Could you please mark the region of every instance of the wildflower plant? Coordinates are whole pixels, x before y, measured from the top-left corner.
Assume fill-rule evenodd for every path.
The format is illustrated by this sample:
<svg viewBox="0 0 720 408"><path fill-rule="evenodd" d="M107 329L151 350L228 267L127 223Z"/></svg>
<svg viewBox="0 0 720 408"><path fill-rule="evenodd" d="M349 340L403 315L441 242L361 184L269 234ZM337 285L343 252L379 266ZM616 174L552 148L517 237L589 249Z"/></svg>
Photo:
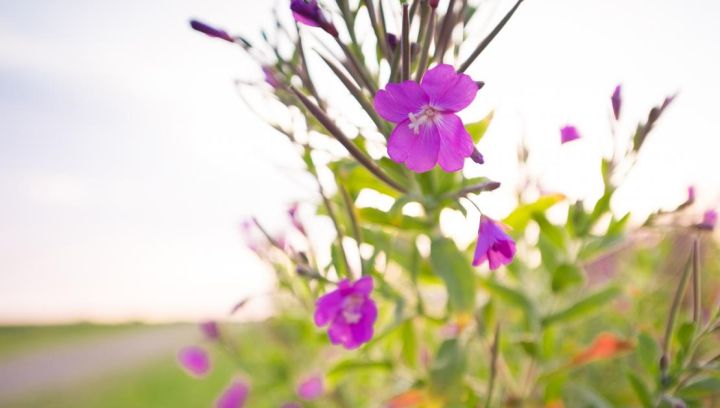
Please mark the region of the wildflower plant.
<svg viewBox="0 0 720 408"><path fill-rule="evenodd" d="M479 42L471 24L485 14L476 2L467 0L335 0L279 0L271 30L252 41L193 19L190 26L197 31L235 46L256 62L264 82L237 81L241 97L252 88L261 91L268 104L277 101L290 120L266 119L271 127L295 147L316 190L316 202L288 204L288 230L278 236L253 217L240 225L248 247L277 273L276 316L264 325L270 336L264 342L209 321L200 326L206 342L236 362L243 380L230 379L230 388L219 393L218 406L324 406L450 407L503 406L700 406L711 401L720 388L717 329L720 322L720 311L701 285L701 244L717 222L714 210L690 220L695 193L675 208L657 211L636 222L612 210L613 198L636 163L651 131L675 97L668 97L648 114L626 139L617 133L623 104L619 84L607 99L613 150L597 164L603 195L593 203L570 200L560 193L548 193L529 173L526 164L531 151L520 145L517 163L525 182L501 187L516 192L517 202L496 220L485 214L476 200L479 195L491 196L506 181L467 176L463 169L470 165L481 172L484 160L508 160L494 155L492 145L477 146L492 121L492 113L465 124L457 114L482 96L483 82L466 72L503 29L524 1L518 0ZM452 212L480 222L475 244L462 245L440 225L442 216ZM206 375L211 361L202 347L191 347L179 354L180 362L192 375ZM671 234L686 241L669 253L647 246L648 238ZM575 125L563 125L559 134L547 137L557 144L584 143ZM312 235L319 218L330 220L335 232L331 243ZM329 83L351 99L354 106L335 106L324 92ZM654 268L664 260L678 256L687 260L685 266L662 275ZM386 207L363 204L362 196L382 197ZM283 352L271 354L257 350L277 346ZM233 308L234 312L253 299L245 299ZM303 209L313 209L313 215L303 217ZM648 310L658 296L665 300Z"/></svg>

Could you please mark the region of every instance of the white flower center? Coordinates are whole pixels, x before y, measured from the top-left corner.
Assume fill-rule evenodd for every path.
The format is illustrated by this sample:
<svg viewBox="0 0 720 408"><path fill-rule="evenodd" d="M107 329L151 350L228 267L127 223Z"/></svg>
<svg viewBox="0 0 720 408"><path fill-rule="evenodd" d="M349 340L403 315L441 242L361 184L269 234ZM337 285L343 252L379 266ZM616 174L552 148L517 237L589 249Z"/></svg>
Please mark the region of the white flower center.
<svg viewBox="0 0 720 408"><path fill-rule="evenodd" d="M360 308L365 300L361 296L357 295L351 295L343 300L342 309L342 313L343 317L348 324L354 324L360 321L362 316L360 312Z"/></svg>
<svg viewBox="0 0 720 408"><path fill-rule="evenodd" d="M419 134L421 126L428 123L432 123L439 115L439 112L433 107L429 105L425 105L416 113L411 112L407 115L410 121L409 127L415 134Z"/></svg>

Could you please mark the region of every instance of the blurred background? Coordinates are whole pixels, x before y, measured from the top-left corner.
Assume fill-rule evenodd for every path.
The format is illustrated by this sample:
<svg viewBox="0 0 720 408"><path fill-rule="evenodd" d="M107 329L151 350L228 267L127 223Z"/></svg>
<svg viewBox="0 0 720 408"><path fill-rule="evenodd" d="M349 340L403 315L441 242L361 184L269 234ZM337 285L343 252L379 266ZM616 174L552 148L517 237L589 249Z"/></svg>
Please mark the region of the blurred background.
<svg viewBox="0 0 720 408"><path fill-rule="evenodd" d="M289 14L284 3L243 0L183 0L106 2L71 0L61 2L0 0L0 325L0 406L195 406L205 404L220 385L211 380L175 394L176 401L164 400L164 390L192 381L174 367L174 349L199 336L191 322L209 318L224 319L239 300L255 297L235 320L258 320L272 313L263 297L273 286L271 275L243 244L238 223L253 214L274 228L291 201L314 202L314 190L289 176L303 166L281 137L246 108L233 85L235 79L261 81L261 69L237 48L190 31L187 20L196 17L252 39L272 24L271 9L276 3L281 13ZM506 215L516 177L515 150L522 139L530 146L532 169L547 190L561 192L573 199L595 200L603 193L593 163L610 148L609 98L616 83L623 84L623 135L630 135L648 110L676 91L680 94L655 129L613 209L643 216L658 208L672 208L685 200L688 185L697 187L697 213L720 204L720 178L716 157L719 146L715 122L720 86L720 57L717 46L720 4L711 0L527 0L508 26L467 73L487 83L464 118L476 120L495 109L495 120L481 146L487 162L482 172L505 186L484 201L493 217ZM490 27L504 14L513 1L477 0ZM582 141L559 147L559 128L568 122L578 126Z"/></svg>

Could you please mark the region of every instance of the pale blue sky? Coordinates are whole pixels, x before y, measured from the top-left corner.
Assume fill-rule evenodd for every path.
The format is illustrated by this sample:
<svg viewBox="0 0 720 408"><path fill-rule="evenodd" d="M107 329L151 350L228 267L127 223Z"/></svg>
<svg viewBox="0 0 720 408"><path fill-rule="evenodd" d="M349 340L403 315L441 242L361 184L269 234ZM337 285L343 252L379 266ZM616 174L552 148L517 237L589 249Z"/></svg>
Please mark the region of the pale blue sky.
<svg viewBox="0 0 720 408"><path fill-rule="evenodd" d="M310 198L309 187L286 179L287 171L300 166L282 139L243 108L232 85L233 78L259 79L259 68L235 48L189 31L186 20L195 16L237 32L255 36L261 23L269 26L269 3L247 0L185 0L105 2L78 0L61 1L0 1L0 321L39 321L75 319L182 319L221 315L239 298L264 291L271 283L267 272L242 246L236 222L247 213L274 219L293 198ZM662 97L679 89L681 95L658 126L634 176L615 205L620 210L644 211L681 202L687 184L697 184L703 206L717 206L720 195L720 174L717 170L717 114L720 89L719 4L710 0L527 0L508 27L469 72L488 84L464 117L470 121L497 107L497 122L481 145L489 162L482 172L502 181L513 182L514 144L523 133L539 153L533 165L549 187L576 197L591 197L598 192L588 163L606 146L608 98L616 82L624 83L626 132ZM576 123L585 138L576 144L558 147L558 127L567 122ZM507 208L508 189L484 200L500 216ZM502 0L497 10L505 10L511 2ZM457 234L471 234L474 224Z"/></svg>

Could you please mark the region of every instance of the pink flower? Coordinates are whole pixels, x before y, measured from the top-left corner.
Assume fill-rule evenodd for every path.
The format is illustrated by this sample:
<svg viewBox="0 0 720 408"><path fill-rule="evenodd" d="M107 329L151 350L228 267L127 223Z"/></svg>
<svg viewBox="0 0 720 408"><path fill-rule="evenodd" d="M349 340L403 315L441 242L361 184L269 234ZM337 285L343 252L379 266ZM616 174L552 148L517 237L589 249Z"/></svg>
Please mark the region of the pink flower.
<svg viewBox="0 0 720 408"><path fill-rule="evenodd" d="M374 99L375 110L384 119L397 124L388 141L388 153L391 159L399 163L404 163L410 170L420 173L431 170L437 163L444 171L451 172L463 169L464 159L472 155L474 148L472 140L461 120L455 113L469 106L476 96L478 86L469 76L456 72L451 65L441 64L426 72L420 84L410 81L387 84L386 89L378 91Z"/></svg>
<svg viewBox="0 0 720 408"><path fill-rule="evenodd" d="M561 130L561 144L563 144L576 140L580 138L580 134L575 127L570 125L565 125Z"/></svg>
<svg viewBox="0 0 720 408"><path fill-rule="evenodd" d="M490 269L495 270L502 265L506 265L512 262L516 250L515 243L510 236L508 236L498 224L488 217L482 215L479 228L477 244L474 255L473 266L478 266L488 260Z"/></svg>
<svg viewBox="0 0 720 408"><path fill-rule="evenodd" d="M323 395L324 391L324 386L322 377L318 376L313 376L303 380L297 387L297 393L299 397L305 400L313 400Z"/></svg>
<svg viewBox="0 0 720 408"><path fill-rule="evenodd" d="M329 324L328 335L333 344L341 344L347 349L354 349L367 342L373 337L374 331L373 326L377 318L377 308L370 295L373 289L373 282L370 276L364 276L351 284L346 278L339 283L337 289L319 298L316 302L316 309L314 317L316 326L321 327Z"/></svg>
<svg viewBox="0 0 720 408"><path fill-rule="evenodd" d="M219 328L217 322L211 320L209 321L201 322L199 325L200 329L205 337L206 339L214 341L219 339L220 335Z"/></svg>
<svg viewBox="0 0 720 408"><path fill-rule="evenodd" d="M233 380L230 385L226 388L216 401L215 408L242 408L245 404L249 391L249 387L246 383L239 380Z"/></svg>
<svg viewBox="0 0 720 408"><path fill-rule="evenodd" d="M234 42L234 39L226 32L224 30L218 29L196 20L191 20L190 23L191 27L195 30L211 37L218 38L230 42Z"/></svg>
<svg viewBox="0 0 720 408"><path fill-rule="evenodd" d="M292 0L290 6L294 19L300 23L314 27L319 27L335 37L338 37L338 32L333 23L329 21L320 8L318 4L317 0Z"/></svg>
<svg viewBox="0 0 720 408"><path fill-rule="evenodd" d="M703 216L703 220L698 226L699 228L707 230L713 230L717 223L717 219L718 215L715 210L707 210Z"/></svg>
<svg viewBox="0 0 720 408"><path fill-rule="evenodd" d="M611 98L612 107L614 116L616 120L619 120L622 102L621 93L621 84L618 84L615 88Z"/></svg>
<svg viewBox="0 0 720 408"><path fill-rule="evenodd" d="M687 198L686 202L690 204L694 202L696 197L696 194L694 186L689 186L687 189Z"/></svg>
<svg viewBox="0 0 720 408"><path fill-rule="evenodd" d="M193 346L182 348L178 354L178 360L182 367L191 375L198 377L204 377L210 370L211 366L209 357L205 350L199 347Z"/></svg>

